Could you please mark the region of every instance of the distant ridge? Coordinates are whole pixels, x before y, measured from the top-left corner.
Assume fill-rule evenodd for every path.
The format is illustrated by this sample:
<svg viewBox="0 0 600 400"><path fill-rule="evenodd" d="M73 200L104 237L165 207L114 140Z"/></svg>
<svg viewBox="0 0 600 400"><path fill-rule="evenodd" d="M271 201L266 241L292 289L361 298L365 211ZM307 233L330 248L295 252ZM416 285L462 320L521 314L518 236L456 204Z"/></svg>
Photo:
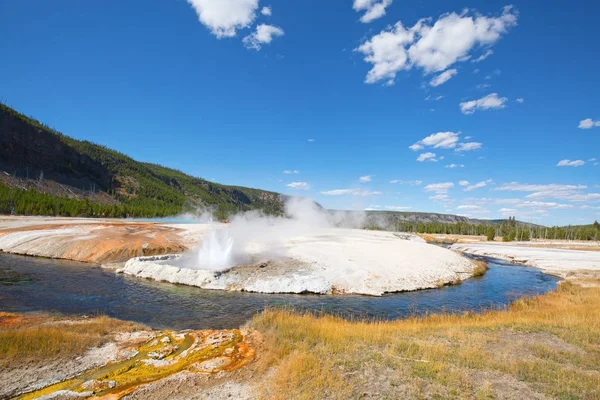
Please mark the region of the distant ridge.
<svg viewBox="0 0 600 400"><path fill-rule="evenodd" d="M42 194L38 201L49 203L52 212L63 214L67 207L82 212L80 202L85 201L92 205L87 208L109 216L160 216L173 215L200 207L211 207L221 214L258 209L274 214L283 213L283 198L279 193L243 187L222 185L188 175L180 171L149 163L139 162L117 151L86 141L76 140L60 133L27 116L5 105L0 104L0 183L6 192L7 188L24 190ZM25 214L44 214L34 208ZM69 199L68 207L62 199ZM45 212L49 208L40 206Z"/></svg>
<svg viewBox="0 0 600 400"><path fill-rule="evenodd" d="M260 210L269 214L283 214L286 196L275 192L243 187L223 185L188 175L180 171L154 164L136 161L124 154L100 145L71 138L5 105L0 103L0 214L10 213L14 207L16 213L28 215L104 216L111 217L162 217L206 207L213 209L219 219L234 213L251 210ZM421 223L490 225L499 224L503 220L479 220L456 215L423 212L367 211L367 222L391 227L399 223Z"/></svg>

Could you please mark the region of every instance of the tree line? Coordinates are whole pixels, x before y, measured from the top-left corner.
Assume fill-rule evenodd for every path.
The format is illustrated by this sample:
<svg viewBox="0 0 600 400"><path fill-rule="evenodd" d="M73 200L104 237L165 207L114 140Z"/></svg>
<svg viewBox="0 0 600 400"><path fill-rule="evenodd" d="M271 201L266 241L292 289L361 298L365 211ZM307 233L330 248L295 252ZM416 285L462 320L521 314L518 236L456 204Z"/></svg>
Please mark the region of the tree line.
<svg viewBox="0 0 600 400"><path fill-rule="evenodd" d="M81 199L58 197L32 190L27 190L12 188L0 183L0 214L47 216L86 217L101 217L114 218L137 217L152 218L180 214L183 210L183 206L163 201L159 199L134 198L118 204L102 204L93 202L88 199Z"/></svg>
<svg viewBox="0 0 600 400"><path fill-rule="evenodd" d="M600 240L600 225L597 220L592 224L588 225L574 226L557 226L549 227L526 224L516 221L515 217L511 217L498 223L492 224L471 224L466 222L448 223L396 221L390 228L396 231L422 233L426 234L467 235L486 236L488 240L493 240L501 237L503 241L528 241L532 239L557 240Z"/></svg>

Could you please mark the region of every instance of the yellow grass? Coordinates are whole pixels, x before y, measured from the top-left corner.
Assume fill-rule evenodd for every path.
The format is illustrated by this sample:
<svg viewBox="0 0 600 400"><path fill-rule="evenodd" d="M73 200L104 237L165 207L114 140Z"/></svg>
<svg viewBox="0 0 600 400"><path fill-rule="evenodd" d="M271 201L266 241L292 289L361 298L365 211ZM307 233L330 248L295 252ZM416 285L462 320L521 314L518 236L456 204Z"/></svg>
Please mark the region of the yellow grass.
<svg viewBox="0 0 600 400"><path fill-rule="evenodd" d="M83 354L88 348L100 345L110 340L116 332L131 331L140 328L140 325L104 317L89 319L65 320L42 316L24 316L0 312L0 367L9 365L13 367L32 360L41 361L64 357L72 357Z"/></svg>
<svg viewBox="0 0 600 400"><path fill-rule="evenodd" d="M564 282L557 291L531 299L519 299L506 310L460 315L435 315L390 322L372 322L350 321L330 316L303 315L283 310L268 310L252 319L251 326L262 331L265 341L262 369L272 370L272 377L261 395L267 398L296 398L301 399L324 398L472 398L480 399L501 398L527 398L543 395L553 398L600 399L600 288L585 288Z"/></svg>

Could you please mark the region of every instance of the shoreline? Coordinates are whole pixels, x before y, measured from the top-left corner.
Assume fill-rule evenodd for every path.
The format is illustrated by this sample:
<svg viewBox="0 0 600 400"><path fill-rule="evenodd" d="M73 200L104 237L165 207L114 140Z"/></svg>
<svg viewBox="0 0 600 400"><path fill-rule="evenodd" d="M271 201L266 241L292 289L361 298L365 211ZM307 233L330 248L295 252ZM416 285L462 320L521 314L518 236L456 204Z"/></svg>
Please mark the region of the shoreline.
<svg viewBox="0 0 600 400"><path fill-rule="evenodd" d="M478 398L483 391L501 398L535 398L556 397L562 392L577 397L598 396L597 376L585 369L600 365L600 322L595 311L600 311L600 288L585 288L564 280L554 291L529 299L516 299L504 310L490 310L480 314L434 314L391 321L348 321L335 316L267 309L250 320L243 329L255 329L259 335L253 345L256 349L256 356L238 370L224 374L202 374L177 371L172 375L137 387L131 394L136 398L145 399L178 392L173 398L182 399L195 396L220 400L229 396L248 399L279 398L284 386L298 394L308 391L314 396L346 397L357 391L368 393L368 397L397 397L401 394L413 396L420 393L426 397L444 394L450 388L461 388L461 393ZM561 354L553 363L558 375L546 371L548 355ZM410 385L389 384L397 379L384 371L390 368ZM537 366L536 374L524 375L520 372ZM319 375L322 380L320 385L311 385ZM490 357L500 349L502 358ZM0 368L0 376L6 377L7 370ZM46 317L41 318L65 321L60 317ZM299 369L300 360L309 367ZM377 354L378 363L369 362ZM461 382L471 382L466 388ZM341 387L335 382L346 382ZM422 374L430 370L438 372Z"/></svg>

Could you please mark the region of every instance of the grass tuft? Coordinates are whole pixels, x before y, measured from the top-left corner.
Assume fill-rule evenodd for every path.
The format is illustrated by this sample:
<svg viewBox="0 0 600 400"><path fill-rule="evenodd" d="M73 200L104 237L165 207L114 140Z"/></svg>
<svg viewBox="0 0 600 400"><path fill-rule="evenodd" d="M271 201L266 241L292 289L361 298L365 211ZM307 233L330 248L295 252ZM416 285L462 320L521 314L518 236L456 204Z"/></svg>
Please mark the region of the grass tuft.
<svg viewBox="0 0 600 400"><path fill-rule="evenodd" d="M104 316L91 319L61 320L53 317L37 316L25 316L0 312L0 367L15 367L33 360L42 361L66 357L72 357L83 354L89 348L101 345L113 338L115 332L132 331L142 327L134 323L116 320Z"/></svg>
<svg viewBox="0 0 600 400"><path fill-rule="evenodd" d="M544 395L553 398L600 398L600 287L583 288L564 281L555 292L533 298L517 300L504 310L458 315L445 314L416 317L395 321L349 321L333 316L296 313L290 310L267 310L253 318L250 325L262 332L265 339L264 370L273 370L273 378L264 389L264 396L270 398L450 398L524 398Z"/></svg>

